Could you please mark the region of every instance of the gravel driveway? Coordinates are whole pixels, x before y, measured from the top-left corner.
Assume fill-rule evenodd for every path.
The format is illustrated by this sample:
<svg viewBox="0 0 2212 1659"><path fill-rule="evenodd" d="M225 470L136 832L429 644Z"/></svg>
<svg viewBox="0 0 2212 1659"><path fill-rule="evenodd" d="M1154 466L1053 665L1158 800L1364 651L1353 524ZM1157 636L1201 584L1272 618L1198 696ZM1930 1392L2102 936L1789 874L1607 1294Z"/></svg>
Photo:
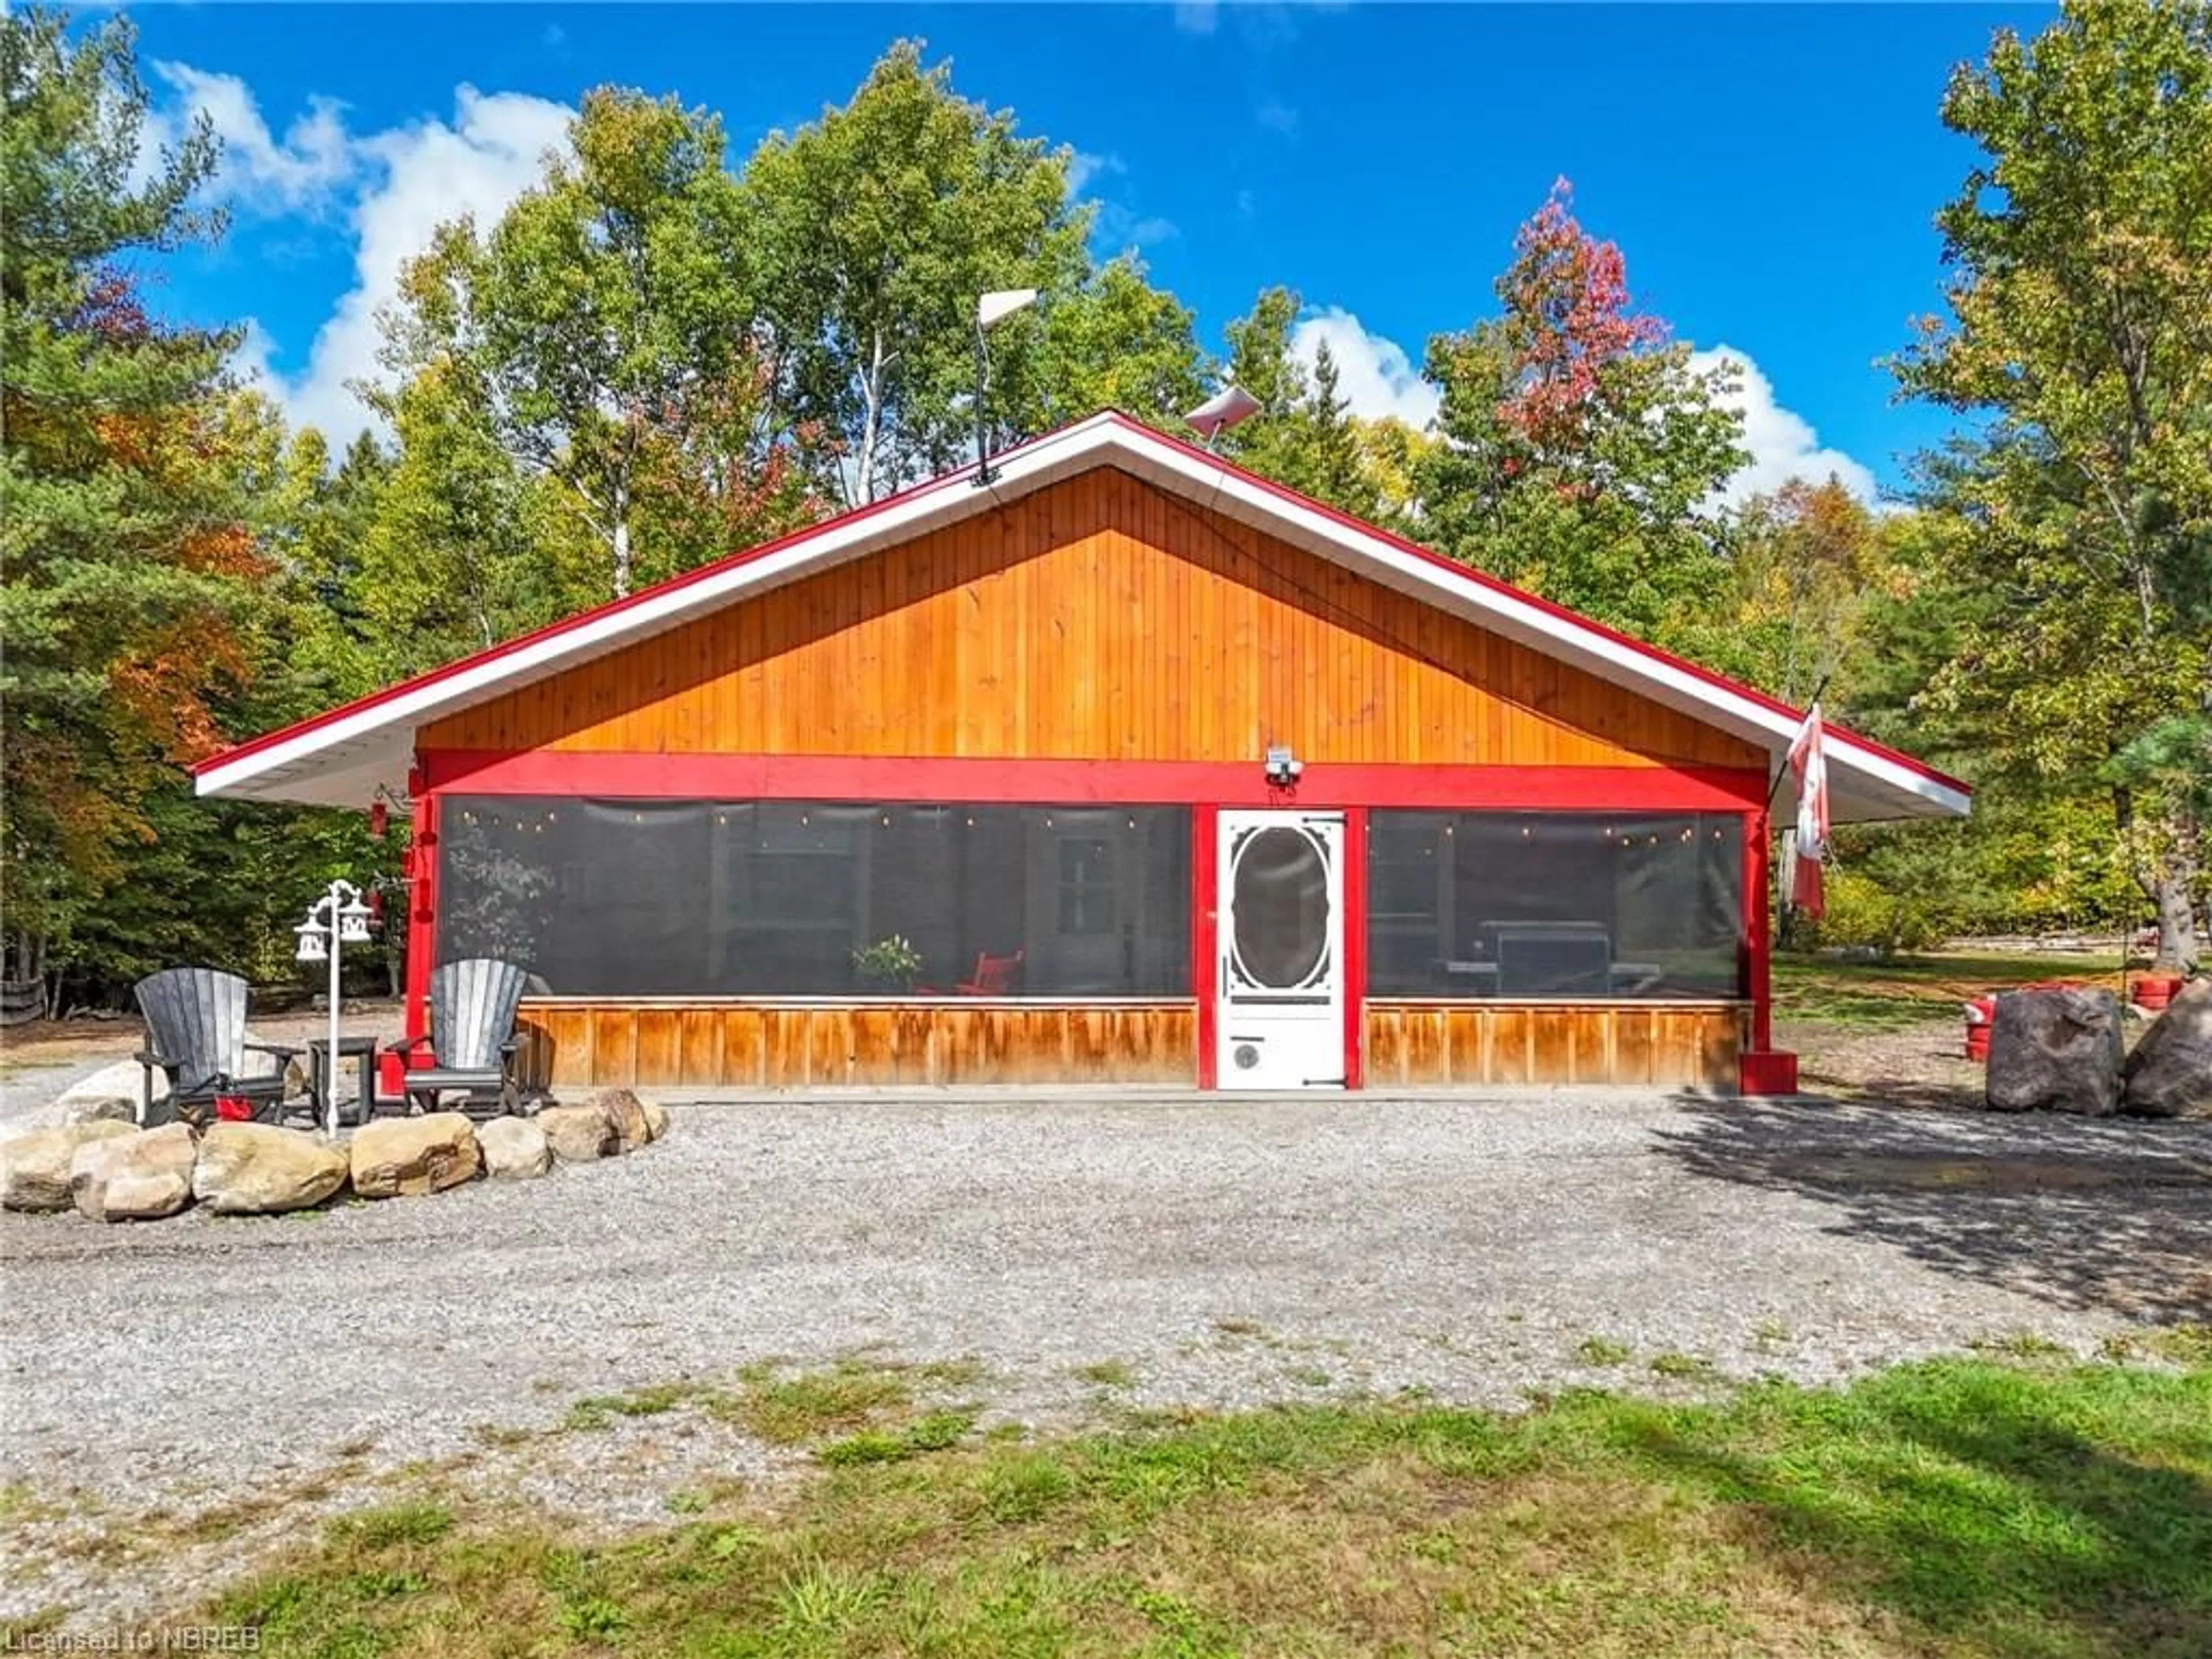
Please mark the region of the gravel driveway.
<svg viewBox="0 0 2212 1659"><path fill-rule="evenodd" d="M76 1218L0 1217L7 1340L0 1471L15 1519L0 1560L0 1618L54 1604L118 1615L177 1593L179 1554L76 1565L86 1537L295 1486L327 1503L355 1502L410 1460L459 1459L483 1487L614 1522L653 1517L672 1486L702 1470L772 1476L781 1457L737 1434L626 1419L615 1437L545 1436L501 1462L514 1428L552 1428L576 1398L730 1371L769 1356L811 1365L866 1349L909 1360L974 1358L988 1414L1052 1424L1097 1413L1103 1401L1226 1407L1423 1388L1446 1400L1507 1406L1562 1383L1694 1389L1653 1373L1653 1358L1689 1355L1728 1377L1772 1371L1813 1382L1977 1341L2047 1340L2083 1352L2134 1320L2212 1319L2212 1128L1588 1093L1437 1099L677 1103L671 1137L629 1158L517 1184L258 1221L187 1215L158 1225L106 1227Z"/></svg>

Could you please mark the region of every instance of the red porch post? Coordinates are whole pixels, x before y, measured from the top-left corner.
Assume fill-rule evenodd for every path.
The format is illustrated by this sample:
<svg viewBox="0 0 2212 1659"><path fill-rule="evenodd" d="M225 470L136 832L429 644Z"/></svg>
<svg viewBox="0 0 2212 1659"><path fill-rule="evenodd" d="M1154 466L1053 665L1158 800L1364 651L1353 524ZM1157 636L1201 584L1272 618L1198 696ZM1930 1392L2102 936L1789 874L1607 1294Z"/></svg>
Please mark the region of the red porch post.
<svg viewBox="0 0 2212 1659"><path fill-rule="evenodd" d="M1349 1091L1364 1088L1364 1041L1367 963L1367 808L1352 806L1345 812L1343 890L1344 895L1343 944L1344 994L1346 999L1344 1066L1345 1087Z"/></svg>
<svg viewBox="0 0 2212 1659"><path fill-rule="evenodd" d="M405 1030L410 1041L428 1035L427 997L435 954L439 799L425 787L415 795L411 854L412 878L409 887L410 923L407 950Z"/></svg>
<svg viewBox="0 0 2212 1659"><path fill-rule="evenodd" d="M1197 1085L1208 1091L1218 1086L1218 1035L1219 980L1218 956L1218 809L1212 805L1197 804L1191 810L1193 842L1191 865L1192 988L1196 999Z"/></svg>
<svg viewBox="0 0 2212 1659"><path fill-rule="evenodd" d="M1795 1094L1798 1088L1796 1055L1773 1050L1771 1031L1771 937L1769 864L1769 819L1764 808L1743 814L1743 887L1745 991L1753 1001L1750 1044L1740 1059L1739 1091L1747 1095Z"/></svg>

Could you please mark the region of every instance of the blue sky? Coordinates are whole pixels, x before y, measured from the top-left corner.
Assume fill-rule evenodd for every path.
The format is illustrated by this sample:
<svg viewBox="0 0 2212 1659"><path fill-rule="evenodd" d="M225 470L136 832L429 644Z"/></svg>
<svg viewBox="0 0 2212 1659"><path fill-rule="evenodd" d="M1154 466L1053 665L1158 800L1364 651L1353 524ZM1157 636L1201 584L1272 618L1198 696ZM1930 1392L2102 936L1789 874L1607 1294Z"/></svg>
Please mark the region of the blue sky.
<svg viewBox="0 0 2212 1659"><path fill-rule="evenodd" d="M1292 285L1313 308L1303 339L1330 338L1365 410L1421 416L1425 394L1407 380L1430 335L1485 315L1514 232L1559 174L1572 179L1583 223L1622 245L1637 296L1695 346L1748 360L1747 418L1759 466L1741 487L1835 468L1863 491L1902 482L1900 458L1946 430L1940 412L1896 406L1878 359L1904 343L1909 319L1941 303L1934 214L1973 160L1936 118L1946 76L2006 22L2032 33L2050 12L2014 7L1158 6L161 7L136 11L144 69L165 119L204 106L227 138L233 232L222 248L173 262L162 303L193 320L252 322L250 356L295 415L348 433L364 420L343 382L374 370L373 310L431 225L465 207L491 213L526 184L583 88L608 81L675 94L722 113L735 163L771 128L793 126L848 95L890 40L920 35L968 96L1016 111L1025 131L1074 149L1107 243L1137 242L1158 280L1194 307L1209 347L1264 284Z"/></svg>

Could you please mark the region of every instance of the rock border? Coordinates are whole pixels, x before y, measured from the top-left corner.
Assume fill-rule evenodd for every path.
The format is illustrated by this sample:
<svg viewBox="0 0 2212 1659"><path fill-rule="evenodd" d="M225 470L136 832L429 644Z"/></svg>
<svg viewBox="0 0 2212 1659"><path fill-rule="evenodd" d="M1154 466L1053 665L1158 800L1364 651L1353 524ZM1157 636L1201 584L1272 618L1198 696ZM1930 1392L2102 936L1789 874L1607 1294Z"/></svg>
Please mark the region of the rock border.
<svg viewBox="0 0 2212 1659"><path fill-rule="evenodd" d="M336 1145L311 1132L262 1123L218 1121L199 1130L179 1121L143 1129L112 1116L93 1116L0 1140L0 1207L27 1213L76 1213L109 1223L163 1218L198 1206L221 1215L271 1215L317 1207L349 1195L366 1199L434 1195L482 1179L517 1180L541 1178L557 1164L588 1162L634 1152L665 1136L672 1124L667 1109L615 1088L572 1107L550 1103L531 1117L498 1117L479 1125L459 1111L371 1120Z"/></svg>

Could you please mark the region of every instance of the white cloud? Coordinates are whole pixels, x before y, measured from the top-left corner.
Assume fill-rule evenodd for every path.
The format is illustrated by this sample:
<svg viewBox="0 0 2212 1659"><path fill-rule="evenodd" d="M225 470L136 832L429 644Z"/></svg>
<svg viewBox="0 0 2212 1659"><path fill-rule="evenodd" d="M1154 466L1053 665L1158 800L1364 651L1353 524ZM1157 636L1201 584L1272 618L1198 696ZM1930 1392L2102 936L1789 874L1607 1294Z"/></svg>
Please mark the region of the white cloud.
<svg viewBox="0 0 2212 1659"><path fill-rule="evenodd" d="M1299 125L1299 114L1297 110L1275 99L1271 98L1261 102L1255 112L1255 119L1261 128L1287 138L1296 137Z"/></svg>
<svg viewBox="0 0 2212 1659"><path fill-rule="evenodd" d="M1071 196L1079 195L1103 175L1126 173L1126 164L1119 155L1114 154L1100 155L1077 150L1071 155L1066 173L1068 190Z"/></svg>
<svg viewBox="0 0 2212 1659"><path fill-rule="evenodd" d="M270 367L275 343L255 325L238 357L238 368L258 376L295 423L318 426L336 451L372 422L372 415L349 387L349 382L377 377L378 311L395 297L403 265L426 248L436 226L468 214L485 227L540 177L544 153L564 147L572 109L523 94L483 94L465 84L457 89L453 122L428 119L357 138L352 150L362 181L347 217L355 246L355 282L315 336L303 370L287 375Z"/></svg>
<svg viewBox="0 0 2212 1659"><path fill-rule="evenodd" d="M1355 315L1337 307L1309 312L1294 325L1291 343L1293 355L1310 369L1321 343L1326 342L1339 370L1340 395L1347 400L1351 414L1364 418L1395 417L1419 430L1436 416L1439 401L1437 391L1421 378L1418 367L1397 343L1367 331Z"/></svg>
<svg viewBox="0 0 2212 1659"><path fill-rule="evenodd" d="M1723 488L1723 497L1731 507L1754 495L1773 491L1793 477L1817 485L1833 475L1854 497L1872 504L1879 490L1873 471L1845 453L1820 446L1814 427L1800 415L1778 404L1771 381L1747 355L1722 344L1690 355L1692 370L1703 374L1725 364L1734 371L1737 385L1723 402L1741 411L1744 422L1741 441L1753 458Z"/></svg>
<svg viewBox="0 0 2212 1659"><path fill-rule="evenodd" d="M273 134L249 88L234 76L206 72L180 63L158 61L155 72L177 93L177 104L148 121L141 167L149 167L155 147L175 142L198 114L205 113L222 148L210 192L213 198L268 213L317 210L352 175L359 161L336 101L315 98L279 138Z"/></svg>
<svg viewBox="0 0 2212 1659"><path fill-rule="evenodd" d="M1194 34L1209 35L1215 32L1218 20L1218 0L1179 0L1175 8L1175 25L1180 31Z"/></svg>
<svg viewBox="0 0 2212 1659"><path fill-rule="evenodd" d="M1091 193L1091 188L1107 177L1127 174L1127 165L1118 155L1075 151L1067 164L1067 177L1070 198L1088 195L1095 210L1091 232L1094 246L1109 252L1157 245L1177 234L1177 227L1169 219L1158 216L1140 216L1126 204Z"/></svg>
<svg viewBox="0 0 2212 1659"><path fill-rule="evenodd" d="M1180 233L1174 222L1162 216L1139 216L1120 204L1099 201L1092 232L1094 246L1111 254L1130 248L1144 249L1170 240Z"/></svg>

